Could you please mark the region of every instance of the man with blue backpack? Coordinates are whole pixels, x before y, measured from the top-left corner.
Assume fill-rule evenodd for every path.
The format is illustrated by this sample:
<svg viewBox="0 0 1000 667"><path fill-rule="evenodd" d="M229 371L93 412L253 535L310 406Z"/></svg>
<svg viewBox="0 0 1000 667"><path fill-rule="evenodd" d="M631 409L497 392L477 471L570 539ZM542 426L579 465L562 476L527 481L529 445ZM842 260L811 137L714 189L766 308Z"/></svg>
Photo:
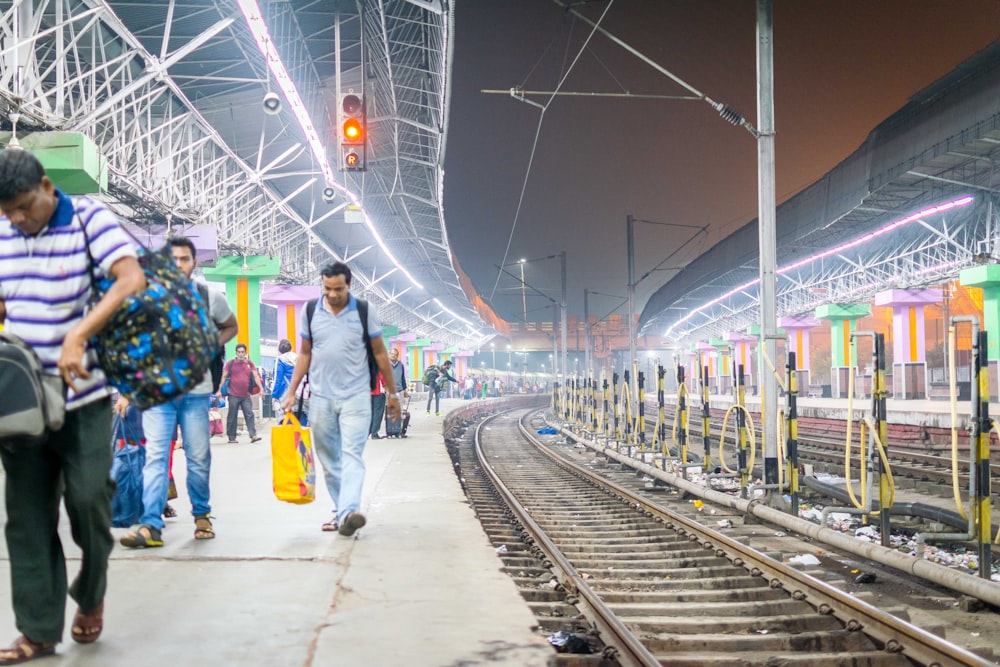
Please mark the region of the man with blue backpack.
<svg viewBox="0 0 1000 667"><path fill-rule="evenodd" d="M71 637L78 643L94 643L102 633L108 559L114 542L110 531L113 484L109 477L111 458L110 388L88 342L101 330L124 301L147 287L135 244L122 228L118 216L96 199L69 196L56 189L38 159L24 149L0 150L0 323L34 349L47 377L61 376L66 385L64 423L35 442L0 441L0 455L6 475L7 542L14 614L21 634L8 648L0 649L0 665L16 664L54 653L64 631L66 592L79 604L71 625ZM66 560L58 534L60 501L64 501L74 540L83 552L79 574L67 588ZM113 278L109 289L87 310L88 300L97 280Z"/></svg>

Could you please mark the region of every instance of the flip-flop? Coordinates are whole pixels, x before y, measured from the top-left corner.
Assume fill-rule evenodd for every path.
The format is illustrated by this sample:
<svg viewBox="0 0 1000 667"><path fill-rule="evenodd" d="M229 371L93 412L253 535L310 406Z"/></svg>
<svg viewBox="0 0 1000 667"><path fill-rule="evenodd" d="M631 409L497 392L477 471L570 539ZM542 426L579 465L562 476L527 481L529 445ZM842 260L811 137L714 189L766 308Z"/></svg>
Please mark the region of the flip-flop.
<svg viewBox="0 0 1000 667"><path fill-rule="evenodd" d="M71 629L71 636L76 643L86 644L95 642L101 635L103 628L103 602L88 613L83 613L79 607L74 617Z"/></svg>
<svg viewBox="0 0 1000 667"><path fill-rule="evenodd" d="M331 520L327 522L322 524L321 529L324 532L336 532L339 528L339 524L335 515Z"/></svg>
<svg viewBox="0 0 1000 667"><path fill-rule="evenodd" d="M55 654L56 647L56 643L34 642L29 639L25 636L21 635L8 647L0 650L0 665L9 665L20 664L37 658Z"/></svg>

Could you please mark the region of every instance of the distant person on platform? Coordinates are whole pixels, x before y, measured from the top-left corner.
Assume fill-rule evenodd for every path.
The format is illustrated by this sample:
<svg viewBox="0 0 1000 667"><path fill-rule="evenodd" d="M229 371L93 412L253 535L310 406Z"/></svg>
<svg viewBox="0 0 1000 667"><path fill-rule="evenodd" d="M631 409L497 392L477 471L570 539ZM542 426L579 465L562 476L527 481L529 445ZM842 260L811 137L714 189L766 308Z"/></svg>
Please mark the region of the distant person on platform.
<svg viewBox="0 0 1000 667"><path fill-rule="evenodd" d="M371 407L372 411L371 422L369 431L371 439L381 439L379 432L384 414L386 402L385 379L380 371L376 378L376 386L370 391L371 397Z"/></svg>
<svg viewBox="0 0 1000 667"><path fill-rule="evenodd" d="M251 381L255 382L258 388L263 386L257 367L248 357L247 346L240 342L236 347L236 358L228 361L224 367L221 383L225 384L229 380L229 399L227 419L227 425L228 443L233 444L237 443L238 411L242 410L250 439L251 443L260 441L261 437L256 432L251 395L252 391Z"/></svg>
<svg viewBox="0 0 1000 667"><path fill-rule="evenodd" d="M367 522L360 508L365 471L363 453L371 425L370 377L367 348L357 300L350 292L352 274L350 268L342 262L333 262L322 269L323 295L318 302L310 324L307 307L302 309L299 329L302 333L301 348L290 385L280 404L286 413L294 408L296 390L307 372L311 391L311 433L334 507L334 516L322 526L323 531L338 531L340 535L351 536ZM374 360L388 386L386 413L391 420L400 417L400 407L392 370L383 340L381 324L373 308L367 307L367 331Z"/></svg>
<svg viewBox="0 0 1000 667"><path fill-rule="evenodd" d="M433 399L435 407L435 415L440 417L440 393L444 385L449 381L454 383L458 381L449 373L453 363L451 360L447 360L439 366L433 365L427 368L425 372L425 376L428 381L428 398L426 410L429 417L432 401Z"/></svg>
<svg viewBox="0 0 1000 667"><path fill-rule="evenodd" d="M393 348L389 350L389 358L396 389L404 398L409 397L408 386L406 379L406 371L405 366L400 359L400 354L398 348Z"/></svg>
<svg viewBox="0 0 1000 667"><path fill-rule="evenodd" d="M280 410L280 400L289 387L298 355L293 351L291 341L284 339L279 342L278 349L279 355L275 362L274 377L271 395L276 404L276 410ZM303 383L296 393L296 401L294 409L295 415L303 426L308 425L308 383ZM301 402L302 408L300 412L299 406Z"/></svg>

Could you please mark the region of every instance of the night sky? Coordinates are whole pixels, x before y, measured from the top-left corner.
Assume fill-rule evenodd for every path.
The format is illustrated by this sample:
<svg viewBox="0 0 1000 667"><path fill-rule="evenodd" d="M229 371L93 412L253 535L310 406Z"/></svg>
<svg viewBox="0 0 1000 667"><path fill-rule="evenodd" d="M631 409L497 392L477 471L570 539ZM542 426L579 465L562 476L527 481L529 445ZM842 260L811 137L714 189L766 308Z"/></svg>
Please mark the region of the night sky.
<svg viewBox="0 0 1000 667"><path fill-rule="evenodd" d="M471 0L457 3L453 84L446 160L444 212L450 243L480 295L507 321L522 320L522 296L518 280L505 276L494 294L498 264L567 252L569 313L583 318L583 289L624 297L627 283L626 217L709 228L663 267L678 267L757 216L756 142L746 130L728 124L703 101L557 97L545 113L532 166L509 252L505 256L541 111L506 95L481 94L480 89L554 90L591 29L547 0ZM910 97L1000 36L1000 0L774 0L776 159L777 199L780 203L822 176L861 144L872 128L904 105ZM601 26L708 96L739 111L756 126L755 1L751 0L615 0ZM684 96L688 92L604 37L596 33L560 90ZM643 276L687 240L695 230L636 224L636 275ZM559 299L559 260L526 263L525 283ZM550 302L528 288L527 320L551 321ZM637 287L637 314L650 294L675 273L657 270ZM613 297L591 296L590 314L602 317L623 303ZM579 8L595 21L607 5L602 0ZM549 96L530 96L543 104Z"/></svg>

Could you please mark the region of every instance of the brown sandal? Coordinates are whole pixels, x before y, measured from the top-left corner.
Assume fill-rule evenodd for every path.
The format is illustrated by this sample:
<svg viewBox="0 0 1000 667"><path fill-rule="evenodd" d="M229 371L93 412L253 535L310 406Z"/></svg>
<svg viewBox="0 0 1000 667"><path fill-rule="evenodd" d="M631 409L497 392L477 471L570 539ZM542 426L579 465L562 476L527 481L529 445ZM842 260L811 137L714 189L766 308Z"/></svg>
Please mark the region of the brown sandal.
<svg viewBox="0 0 1000 667"><path fill-rule="evenodd" d="M336 514L334 514L330 521L322 524L321 529L324 532L335 532L339 530L339 525Z"/></svg>
<svg viewBox="0 0 1000 667"><path fill-rule="evenodd" d="M103 602L87 614L78 608L74 617L71 632L72 639L78 643L86 644L95 642L101 635L103 628Z"/></svg>
<svg viewBox="0 0 1000 667"><path fill-rule="evenodd" d="M209 515L199 515L195 516L195 528L194 537L199 540L212 539L215 537L214 531Z"/></svg>
<svg viewBox="0 0 1000 667"><path fill-rule="evenodd" d="M11 665L20 664L37 658L55 654L56 646L56 642L33 642L25 636L21 635L8 647L0 650L0 665Z"/></svg>

